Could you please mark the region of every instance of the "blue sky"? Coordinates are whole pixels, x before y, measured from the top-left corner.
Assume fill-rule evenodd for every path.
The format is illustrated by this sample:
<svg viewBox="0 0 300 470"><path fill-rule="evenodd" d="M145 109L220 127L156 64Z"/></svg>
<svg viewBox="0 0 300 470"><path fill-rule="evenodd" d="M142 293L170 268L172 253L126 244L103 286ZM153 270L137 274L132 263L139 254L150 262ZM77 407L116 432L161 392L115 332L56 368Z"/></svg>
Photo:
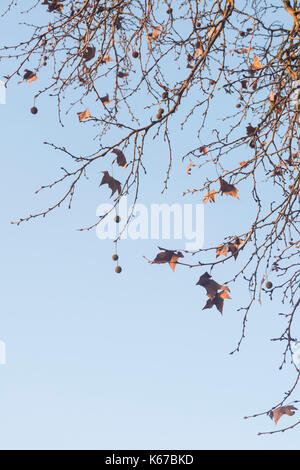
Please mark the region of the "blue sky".
<svg viewBox="0 0 300 470"><path fill-rule="evenodd" d="M30 86L26 84L10 87L7 94L7 104L0 107L2 125L1 218L2 245L1 258L0 339L6 342L7 364L0 367L0 449L295 449L299 448L299 431L270 436L257 436L257 431L277 429L268 417L244 421L243 416L264 410L278 401L294 379L293 370L278 371L281 348L268 340L281 332L284 323L276 313L283 310L281 304L264 299L262 306L255 305L248 323L247 337L239 354L229 355L240 337L242 318L236 308L246 301L246 290L238 284L232 288L232 301L226 301L223 318L215 309L201 311L206 301L203 289L195 285L201 272L177 266L175 274L167 265L155 266L148 264L142 256L154 257L160 244L167 246L166 242L126 240L119 244L120 263L124 269L121 275L115 275L112 259L113 245L111 241L99 241L94 231L78 233L77 228L94 222L98 204L109 202L107 189L98 187L99 176L98 169L83 183L75 196L72 212L63 207L45 219L35 220L17 227L9 222L50 205L57 193L49 190L37 196L33 192L41 185L49 182L59 174L59 169L67 160L41 143L45 140L72 147L79 153L87 148L95 132L91 127L79 124L75 113L67 118L63 129L58 125L54 102L47 98L40 100L38 116L31 115L32 93L40 88L38 80ZM197 180L197 173L187 177L181 157L188 149L179 132L174 143L177 157L168 192L161 196L163 176L161 168L169 165L163 148L153 144L147 155L148 175L142 179L144 203L200 202L200 196L181 198L182 191ZM205 206L205 246L215 243L242 225L246 227L251 207L246 187L240 190L240 201L224 197L215 205ZM223 283L230 274L230 266L216 271L216 279ZM291 424L293 418L282 417L281 425ZM226 97L220 94L219 106L226 106ZM7 21L3 37L12 23ZM6 69L1 64L0 73L5 76ZM171 241L169 248L180 247ZM196 139L191 130L190 140Z"/></svg>

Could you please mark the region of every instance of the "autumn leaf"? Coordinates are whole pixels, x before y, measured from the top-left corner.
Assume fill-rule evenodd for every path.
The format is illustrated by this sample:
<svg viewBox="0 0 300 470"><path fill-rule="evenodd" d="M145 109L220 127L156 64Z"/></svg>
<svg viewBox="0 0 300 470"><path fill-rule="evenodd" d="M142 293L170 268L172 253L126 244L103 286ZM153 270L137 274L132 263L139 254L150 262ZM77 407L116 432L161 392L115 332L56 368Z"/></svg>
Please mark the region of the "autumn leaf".
<svg viewBox="0 0 300 470"><path fill-rule="evenodd" d="M120 78L126 78L128 75L128 73L122 72L121 71L117 73L117 76Z"/></svg>
<svg viewBox="0 0 300 470"><path fill-rule="evenodd" d="M252 136L255 135L257 128L253 127L250 123L246 128L247 134L248 136Z"/></svg>
<svg viewBox="0 0 300 470"><path fill-rule="evenodd" d="M178 259L184 257L182 253L170 250L165 250L157 254L156 258L152 261L152 264L158 264L169 263L169 265L174 272Z"/></svg>
<svg viewBox="0 0 300 470"><path fill-rule="evenodd" d="M102 60L104 63L111 62L114 60L109 56L107 55L105 56L104 56Z"/></svg>
<svg viewBox="0 0 300 470"><path fill-rule="evenodd" d="M227 183L224 179L220 178L219 178L221 194L231 195L231 196L236 198L239 199L238 194L238 190L234 185Z"/></svg>
<svg viewBox="0 0 300 470"><path fill-rule="evenodd" d="M195 166L193 162L191 161L190 161L185 171L186 174L189 175L191 174L191 169L194 165Z"/></svg>
<svg viewBox="0 0 300 470"><path fill-rule="evenodd" d="M108 172L106 171L102 171L103 175L103 177L99 186L107 184L112 191L111 195L112 197L117 190L119 195L121 192L121 183L117 180L110 176Z"/></svg>
<svg viewBox="0 0 300 470"><path fill-rule="evenodd" d="M108 94L104 95L106 96L100 97L100 99L104 106L109 103L110 103L109 96Z"/></svg>
<svg viewBox="0 0 300 470"><path fill-rule="evenodd" d="M84 61L88 61L94 58L95 56L96 48L93 46L89 46L85 51L83 57L86 60Z"/></svg>
<svg viewBox="0 0 300 470"><path fill-rule="evenodd" d="M216 257L218 257L221 255L227 256L228 252L232 253L235 259L237 258L240 245L242 244L242 241L238 238L236 238L234 242L230 242L223 245L218 245L218 247L216 249Z"/></svg>
<svg viewBox="0 0 300 470"><path fill-rule="evenodd" d="M90 113L88 109L85 110L85 111L77 113L78 117L80 122L83 121L83 120L91 117Z"/></svg>
<svg viewBox="0 0 300 470"><path fill-rule="evenodd" d="M199 150L201 153L206 154L208 153L208 150L207 149L204 145L200 147Z"/></svg>
<svg viewBox="0 0 300 470"><path fill-rule="evenodd" d="M228 293L230 290L228 286L221 285L214 281L209 274L205 272L198 281L196 285L200 285L206 289L206 293L209 298L206 303L203 309L207 309L211 308L215 305L219 312L222 314L223 310L224 299L231 299Z"/></svg>
<svg viewBox="0 0 300 470"><path fill-rule="evenodd" d="M275 423L276 424L277 424L280 418L285 414L289 416L293 416L295 413L296 412L292 410L297 410L297 408L292 405L288 405L286 406L282 406L277 408L273 411L270 414L271 418L273 418Z"/></svg>
<svg viewBox="0 0 300 470"><path fill-rule="evenodd" d="M37 78L36 74L33 72L27 69L25 69L25 73L24 74L23 79L28 81L28 83L30 83L36 80Z"/></svg>
<svg viewBox="0 0 300 470"><path fill-rule="evenodd" d="M258 57L254 56L253 61L252 68L258 70L262 68L263 67L260 62L260 59Z"/></svg>
<svg viewBox="0 0 300 470"><path fill-rule="evenodd" d="M124 154L121 150L117 149L113 149L112 152L113 154L114 152L117 156L117 162L118 166L125 168L127 167L127 162Z"/></svg>
<svg viewBox="0 0 300 470"><path fill-rule="evenodd" d="M203 201L204 203L209 202L215 202L215 195L218 193L214 190L207 192L205 196L204 197Z"/></svg>

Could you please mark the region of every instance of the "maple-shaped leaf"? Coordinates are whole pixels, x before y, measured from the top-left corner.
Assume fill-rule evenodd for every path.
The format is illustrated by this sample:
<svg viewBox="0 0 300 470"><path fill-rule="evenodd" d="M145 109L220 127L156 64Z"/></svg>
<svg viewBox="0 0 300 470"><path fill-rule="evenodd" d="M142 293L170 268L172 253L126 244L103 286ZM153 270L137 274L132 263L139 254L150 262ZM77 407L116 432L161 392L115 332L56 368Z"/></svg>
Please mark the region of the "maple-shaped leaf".
<svg viewBox="0 0 300 470"><path fill-rule="evenodd" d="M109 96L108 94L104 95L106 96L100 97L100 99L104 106L109 103L110 103Z"/></svg>
<svg viewBox="0 0 300 470"><path fill-rule="evenodd" d="M209 309L213 307L215 305L217 309L221 314L223 313L224 299L218 294L216 294L215 297L211 298L208 299L204 307L203 306L203 310L205 309Z"/></svg>
<svg viewBox="0 0 300 470"><path fill-rule="evenodd" d="M242 244L242 241L238 238L237 238L233 241L235 242L229 242L223 245L218 245L218 247L216 249L216 257L218 257L221 255L227 256L228 252L232 253L235 259L237 258L240 245Z"/></svg>
<svg viewBox="0 0 300 470"><path fill-rule="evenodd" d="M27 69L25 69L25 73L24 74L23 79L28 81L28 83L30 83L36 80L37 78L36 74L33 72Z"/></svg>
<svg viewBox="0 0 300 470"><path fill-rule="evenodd" d="M186 174L189 175L191 174L191 169L194 165L195 164L191 161L190 161L185 171Z"/></svg>
<svg viewBox="0 0 300 470"><path fill-rule="evenodd" d="M117 149L113 149L112 152L113 154L114 152L117 156L117 162L118 166L125 168L127 167L127 162L124 154L121 150Z"/></svg>
<svg viewBox="0 0 300 470"><path fill-rule="evenodd" d="M116 191L117 191L119 195L121 192L121 183L117 180L112 177L112 175L111 177L107 171L103 171L103 177L99 186L106 184L107 184L112 191L111 196L109 197L113 196Z"/></svg>
<svg viewBox="0 0 300 470"><path fill-rule="evenodd" d="M84 61L88 61L94 58L95 57L96 49L94 46L89 46L85 51L83 57L86 60Z"/></svg>
<svg viewBox="0 0 300 470"><path fill-rule="evenodd" d="M215 202L215 195L218 193L214 190L212 190L205 194L203 201L204 203L209 202Z"/></svg>
<svg viewBox="0 0 300 470"><path fill-rule="evenodd" d="M210 309L215 305L219 312L222 314L223 310L224 299L231 299L228 293L230 290L228 286L221 285L212 279L210 275L206 271L200 278L196 285L200 285L206 289L207 296L209 297L203 309Z"/></svg>
<svg viewBox="0 0 300 470"><path fill-rule="evenodd" d="M83 120L91 117L90 113L88 109L85 110L85 111L77 113L78 117L80 122L83 121Z"/></svg>
<svg viewBox="0 0 300 470"><path fill-rule="evenodd" d="M169 265L174 272L178 259L184 257L182 253L178 251L178 252L171 250L165 250L157 254L156 258L152 261L152 264L158 264L169 263Z"/></svg>
<svg viewBox="0 0 300 470"><path fill-rule="evenodd" d="M231 195L231 196L236 198L239 199L238 194L238 190L234 185L227 183L224 179L220 178L219 177L221 195L222 194Z"/></svg>
<svg viewBox="0 0 300 470"><path fill-rule="evenodd" d="M283 406L279 407L274 410L273 410L271 418L272 416L276 425L277 424L280 418L285 414L291 416L295 415L295 411L293 411L298 409L292 405L286 405L288 406Z"/></svg>
<svg viewBox="0 0 300 470"><path fill-rule="evenodd" d="M205 288L207 294L210 298L214 298L218 292L218 290L225 291L230 291L229 287L227 286L221 285L212 279L211 275L208 274L210 273L205 272L199 279L196 285L199 285Z"/></svg>

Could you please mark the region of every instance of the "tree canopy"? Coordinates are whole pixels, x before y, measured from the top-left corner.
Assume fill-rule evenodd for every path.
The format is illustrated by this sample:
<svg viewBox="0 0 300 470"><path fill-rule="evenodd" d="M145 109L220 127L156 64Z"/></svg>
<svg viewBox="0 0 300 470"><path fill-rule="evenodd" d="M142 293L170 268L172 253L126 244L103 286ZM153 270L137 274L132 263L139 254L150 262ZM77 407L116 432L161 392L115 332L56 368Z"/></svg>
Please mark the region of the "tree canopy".
<svg viewBox="0 0 300 470"><path fill-rule="evenodd" d="M76 155L65 146L49 143L51 147L69 158L69 168L61 167L61 177L38 189L62 187L62 196L42 212L31 214L16 221L17 225L35 218L43 217L65 204L70 208L80 180L93 171L103 171L101 185L107 184L112 191L114 206L118 206L124 196L131 194L136 202L143 190L140 184L140 177L152 163L144 159L145 151L155 140L166 149L168 160L166 171L161 170L163 189L167 190L174 160L183 159L187 174L199 172L199 186L186 189L183 195L193 195L209 206L226 196L238 205L240 187L245 188L256 209L254 215L250 214L247 230L232 234L216 246L187 251L178 246L171 250L162 248L152 261L156 264L169 263L173 271L176 265L197 270L194 280L207 294L205 309L213 309L225 314L230 300L230 286L234 283L247 283L249 296L246 306L241 306L243 317L241 337L234 351L239 351L245 335L248 315L265 296L280 298L289 308L289 313L284 314L285 326L278 338L272 339L283 344L283 355L280 368L289 361L295 369L295 381L281 400L259 414L269 415L276 424L283 414L294 415L296 411L294 393L300 377L299 365L293 362L293 347L297 340L294 322L300 307L299 232L300 173L299 156L300 18L300 2L285 0L264 1L206 0L45 0L35 1L21 14L29 33L16 45L12 40L1 47L0 58L6 71L5 86L39 83L39 91L33 91L32 115L38 113L40 100L45 93L57 101L59 123L63 124L65 119L79 119L82 125L93 125L96 137L85 154ZM191 127L200 144L186 150L185 155L178 155L173 144L174 137L180 128L182 139ZM214 280L214 267L232 262L232 279ZM2 15L2 21L19 8L24 8L18 0L12 0ZM211 115L216 118L216 127L209 130L210 137L204 142L202 137ZM86 104L87 98L99 104L97 115L92 115ZM124 167L122 181L115 179L110 168ZM105 220L105 214L81 230L90 230ZM220 93L227 95L228 108L218 106ZM38 10L41 22L32 25L30 18ZM289 426L269 433L280 432L300 425L299 420Z"/></svg>

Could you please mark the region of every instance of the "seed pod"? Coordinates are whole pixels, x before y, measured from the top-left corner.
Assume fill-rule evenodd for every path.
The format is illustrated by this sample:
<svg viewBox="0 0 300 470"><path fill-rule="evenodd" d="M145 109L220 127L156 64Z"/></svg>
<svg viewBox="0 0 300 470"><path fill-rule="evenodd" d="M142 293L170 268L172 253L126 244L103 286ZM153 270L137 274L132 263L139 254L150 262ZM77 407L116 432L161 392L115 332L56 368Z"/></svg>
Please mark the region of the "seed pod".
<svg viewBox="0 0 300 470"><path fill-rule="evenodd" d="M121 273L122 269L120 266L118 266L115 268L115 272L117 273Z"/></svg>
<svg viewBox="0 0 300 470"><path fill-rule="evenodd" d="M33 115L34 113L34 115L38 113L38 110L35 106L30 109L30 110Z"/></svg>

